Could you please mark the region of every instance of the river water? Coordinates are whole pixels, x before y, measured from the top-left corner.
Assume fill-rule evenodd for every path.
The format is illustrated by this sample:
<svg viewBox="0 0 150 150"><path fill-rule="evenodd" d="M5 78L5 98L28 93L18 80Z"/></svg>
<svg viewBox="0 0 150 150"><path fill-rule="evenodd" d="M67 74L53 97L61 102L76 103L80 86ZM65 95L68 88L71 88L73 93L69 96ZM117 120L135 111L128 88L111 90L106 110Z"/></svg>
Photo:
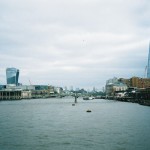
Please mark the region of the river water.
<svg viewBox="0 0 150 150"><path fill-rule="evenodd" d="M74 106L72 106L74 99L70 97L71 98L67 98L35 99L31 100L11 101L0 101L0 150L150 150L150 107L142 106L138 104L123 102L119 102L111 100L99 100L85 101L80 98L78 99L78 103ZM92 112L90 113L86 112L89 108Z"/></svg>

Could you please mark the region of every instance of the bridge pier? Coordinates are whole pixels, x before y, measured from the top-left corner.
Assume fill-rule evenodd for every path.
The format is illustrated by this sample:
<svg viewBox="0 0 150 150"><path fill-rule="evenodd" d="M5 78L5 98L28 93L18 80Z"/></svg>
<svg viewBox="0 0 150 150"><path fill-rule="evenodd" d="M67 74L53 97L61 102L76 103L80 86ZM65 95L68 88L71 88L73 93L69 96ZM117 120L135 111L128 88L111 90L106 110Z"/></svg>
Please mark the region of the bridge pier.
<svg viewBox="0 0 150 150"><path fill-rule="evenodd" d="M75 96L75 103L77 103L77 96Z"/></svg>
<svg viewBox="0 0 150 150"><path fill-rule="evenodd" d="M75 96L75 103L77 103L77 99L78 97L76 93L75 92L74 98Z"/></svg>

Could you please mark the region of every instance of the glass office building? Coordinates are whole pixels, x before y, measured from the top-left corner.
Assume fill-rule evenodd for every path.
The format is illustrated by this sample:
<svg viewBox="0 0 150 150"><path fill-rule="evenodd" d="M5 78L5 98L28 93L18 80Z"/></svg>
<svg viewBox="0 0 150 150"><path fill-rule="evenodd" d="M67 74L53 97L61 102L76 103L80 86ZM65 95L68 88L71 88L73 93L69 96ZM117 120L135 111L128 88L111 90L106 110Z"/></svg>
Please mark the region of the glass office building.
<svg viewBox="0 0 150 150"><path fill-rule="evenodd" d="M149 46L149 52L148 59L147 72L147 78L150 78L150 43Z"/></svg>
<svg viewBox="0 0 150 150"><path fill-rule="evenodd" d="M7 84L15 84L17 86L18 85L19 71L18 69L14 68L7 68L6 71Z"/></svg>

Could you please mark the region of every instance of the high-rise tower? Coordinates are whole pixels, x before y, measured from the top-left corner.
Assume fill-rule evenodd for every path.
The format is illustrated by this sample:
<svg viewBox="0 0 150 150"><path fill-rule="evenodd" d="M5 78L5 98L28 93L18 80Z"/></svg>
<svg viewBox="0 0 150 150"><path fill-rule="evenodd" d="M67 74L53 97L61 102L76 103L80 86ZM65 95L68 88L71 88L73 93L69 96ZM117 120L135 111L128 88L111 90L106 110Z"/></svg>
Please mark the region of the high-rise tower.
<svg viewBox="0 0 150 150"><path fill-rule="evenodd" d="M17 86L18 85L19 71L18 69L14 68L7 68L6 71L7 84L15 84Z"/></svg>
<svg viewBox="0 0 150 150"><path fill-rule="evenodd" d="M148 59L147 72L147 78L150 78L150 42L149 45L149 50Z"/></svg>

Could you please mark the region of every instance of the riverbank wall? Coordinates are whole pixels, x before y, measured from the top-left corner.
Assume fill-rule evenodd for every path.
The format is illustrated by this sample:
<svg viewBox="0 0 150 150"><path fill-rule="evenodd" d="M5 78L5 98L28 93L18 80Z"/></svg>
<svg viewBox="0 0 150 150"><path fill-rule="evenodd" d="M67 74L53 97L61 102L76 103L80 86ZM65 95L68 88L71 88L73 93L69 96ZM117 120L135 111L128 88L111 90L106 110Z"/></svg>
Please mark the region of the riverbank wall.
<svg viewBox="0 0 150 150"><path fill-rule="evenodd" d="M138 103L138 104L146 106L150 106L150 99L137 98L131 97L122 97L108 96L110 97L106 96L108 97L103 97L103 99L110 100L114 100L124 102Z"/></svg>

